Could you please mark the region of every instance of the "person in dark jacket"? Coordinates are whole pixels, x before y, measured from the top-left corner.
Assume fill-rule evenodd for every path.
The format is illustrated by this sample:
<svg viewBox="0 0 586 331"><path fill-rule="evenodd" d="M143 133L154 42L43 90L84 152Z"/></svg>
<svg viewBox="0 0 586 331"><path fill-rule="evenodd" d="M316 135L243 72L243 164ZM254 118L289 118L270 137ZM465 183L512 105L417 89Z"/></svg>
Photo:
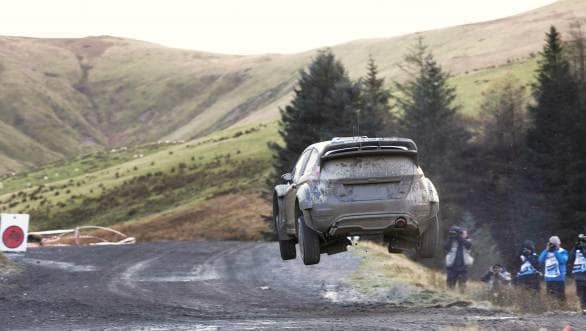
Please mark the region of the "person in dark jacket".
<svg viewBox="0 0 586 331"><path fill-rule="evenodd" d="M507 294L511 292L509 290L511 283L511 275L502 265L498 264L493 264L489 269L481 278L481 281L487 283L489 287L488 289L492 297L492 301L498 304L504 304L507 300Z"/></svg>
<svg viewBox="0 0 586 331"><path fill-rule="evenodd" d="M540 280L541 274L539 271L539 263L537 254L535 252L535 242L528 240L523 243L520 254L521 265L515 279L515 285L537 293L540 291Z"/></svg>
<svg viewBox="0 0 586 331"><path fill-rule="evenodd" d="M574 278L576 285L577 294L580 299L582 313L586 316L586 237L584 234L580 234L576 243L570 255L570 259L572 268L572 274Z"/></svg>
<svg viewBox="0 0 586 331"><path fill-rule="evenodd" d="M468 238L467 231L464 229L453 225L449 230L449 236L444 246L446 254L447 284L448 288L453 289L457 283L461 292L465 289L468 278L468 267L472 265L473 259L470 254L471 242Z"/></svg>
<svg viewBox="0 0 586 331"><path fill-rule="evenodd" d="M546 285L547 293L553 297L563 302L566 300L565 291L565 283L567 262L569 257L567 251L561 247L561 239L557 236L551 236L548 242L547 246L539 256L539 261L544 267L544 278Z"/></svg>

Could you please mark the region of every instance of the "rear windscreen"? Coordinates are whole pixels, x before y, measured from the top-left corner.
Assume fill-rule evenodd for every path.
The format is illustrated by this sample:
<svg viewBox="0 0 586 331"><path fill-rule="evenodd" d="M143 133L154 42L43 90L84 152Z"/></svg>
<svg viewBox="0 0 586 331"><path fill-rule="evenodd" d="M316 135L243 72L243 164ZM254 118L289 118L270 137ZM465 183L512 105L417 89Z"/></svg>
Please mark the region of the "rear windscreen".
<svg viewBox="0 0 586 331"><path fill-rule="evenodd" d="M416 166L412 158L404 156L359 156L355 157L335 159L324 161L321 167L321 174L320 179L328 180L360 178L387 177L413 175L416 173Z"/></svg>

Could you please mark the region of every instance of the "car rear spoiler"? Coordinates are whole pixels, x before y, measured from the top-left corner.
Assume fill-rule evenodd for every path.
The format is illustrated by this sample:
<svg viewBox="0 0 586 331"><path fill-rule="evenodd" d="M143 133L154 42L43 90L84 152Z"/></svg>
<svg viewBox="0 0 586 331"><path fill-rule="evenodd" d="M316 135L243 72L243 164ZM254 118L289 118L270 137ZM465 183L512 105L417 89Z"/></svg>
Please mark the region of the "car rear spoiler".
<svg viewBox="0 0 586 331"><path fill-rule="evenodd" d="M418 163L418 156L416 144L409 140L399 140L395 141L389 140L380 140L376 141L353 142L331 145L325 149L320 159L324 161L339 158L358 156L377 155L399 155L408 156L412 158L417 165Z"/></svg>

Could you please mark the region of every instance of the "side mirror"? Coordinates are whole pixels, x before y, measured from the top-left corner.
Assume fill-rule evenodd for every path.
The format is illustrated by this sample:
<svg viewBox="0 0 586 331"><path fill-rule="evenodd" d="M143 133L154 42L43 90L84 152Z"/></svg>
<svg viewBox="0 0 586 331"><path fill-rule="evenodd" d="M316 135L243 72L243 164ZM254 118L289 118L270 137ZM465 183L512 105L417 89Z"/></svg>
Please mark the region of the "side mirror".
<svg viewBox="0 0 586 331"><path fill-rule="evenodd" d="M292 182L293 178L292 174L290 173L286 173L281 176L281 178L286 182Z"/></svg>

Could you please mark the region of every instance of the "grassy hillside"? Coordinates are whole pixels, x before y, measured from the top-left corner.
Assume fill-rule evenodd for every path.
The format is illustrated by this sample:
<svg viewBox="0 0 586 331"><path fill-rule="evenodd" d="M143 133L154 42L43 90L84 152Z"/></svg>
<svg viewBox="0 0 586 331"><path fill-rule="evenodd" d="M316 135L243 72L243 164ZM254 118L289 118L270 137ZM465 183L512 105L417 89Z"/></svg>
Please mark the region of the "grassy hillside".
<svg viewBox="0 0 586 331"><path fill-rule="evenodd" d="M269 124L239 125L186 142L170 140L88 153L66 160L54 162L33 171L21 173L15 176L4 176L0 186L0 209L9 212L27 212L32 214L31 229L36 230L57 229L89 224L115 227L141 240L184 239L260 239L269 230L261 215L270 215L270 204L260 196L270 169L270 154L266 143L279 140L275 121ZM458 87L464 108L471 112L477 107L481 92L491 81L507 75L514 75L527 82L531 81L536 59L469 72L453 77L451 82Z"/></svg>
<svg viewBox="0 0 586 331"><path fill-rule="evenodd" d="M0 36L0 173L18 172L26 168L93 151L162 140L189 139L233 126L273 122L277 116L277 109L289 101L298 70L304 67L315 54L314 50L298 54L241 56L223 55L168 48L145 42L112 37L92 37L77 39L41 39ZM441 63L455 74L454 82L460 90L464 113L474 114L476 101L487 81L512 71L524 78L534 62L531 56L541 48L544 33L552 23L564 30L571 21L586 18L586 3L578 0L566 0L523 14L499 20L419 33L393 38L360 40L332 47L354 78L363 75L366 57L371 53L389 81L402 78L397 66L406 50L418 36L423 36Z"/></svg>
<svg viewBox="0 0 586 331"><path fill-rule="evenodd" d="M202 239L212 237L218 239L259 239L266 227L259 215L270 213L266 204L259 196L270 167L270 158L266 142L275 138L276 126L259 125L227 130L185 143L166 143L147 145L88 154L66 161L59 162L38 170L11 177L3 182L0 199L0 209L12 212L27 212L31 214L31 229L38 230L72 227L76 225L87 224L109 226L116 225L140 239ZM184 223L189 229L181 230Z"/></svg>

